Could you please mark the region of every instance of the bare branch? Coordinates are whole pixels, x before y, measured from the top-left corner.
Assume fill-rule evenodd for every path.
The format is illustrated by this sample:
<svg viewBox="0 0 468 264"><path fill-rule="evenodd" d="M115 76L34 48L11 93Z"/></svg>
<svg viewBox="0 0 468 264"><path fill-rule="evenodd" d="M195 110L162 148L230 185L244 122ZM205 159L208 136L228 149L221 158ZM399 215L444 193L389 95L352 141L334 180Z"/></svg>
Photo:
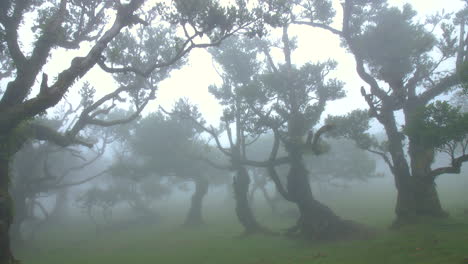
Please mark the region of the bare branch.
<svg viewBox="0 0 468 264"><path fill-rule="evenodd" d="M50 187L54 189L59 189L73 186L80 185L95 179L109 172L110 170L111 169L106 169L94 175L80 181L70 183L66 183L54 186Z"/></svg>
<svg viewBox="0 0 468 264"><path fill-rule="evenodd" d="M93 144L82 140L73 136L67 134L63 135L51 128L43 125L36 122L33 122L28 125L31 132L32 138L39 140L46 140L52 142L58 146L65 147L71 145L82 145L91 148Z"/></svg>
<svg viewBox="0 0 468 264"><path fill-rule="evenodd" d="M436 179L438 175L447 174L459 174L461 171L461 167L463 163L468 161L468 154L464 154L464 155L458 157L454 159L452 159L451 166L442 167L435 169L431 170L430 174L429 172L429 177L432 179Z"/></svg>
<svg viewBox="0 0 468 264"><path fill-rule="evenodd" d="M341 37L344 37L343 32L332 27L324 24L312 22L310 21L292 21L293 24L302 25L307 25L312 27L324 29L328 31Z"/></svg>
<svg viewBox="0 0 468 264"><path fill-rule="evenodd" d="M393 174L394 172L394 167L391 160L390 159L387 155L386 153L370 149L364 149L369 152L380 156L388 166L392 172Z"/></svg>

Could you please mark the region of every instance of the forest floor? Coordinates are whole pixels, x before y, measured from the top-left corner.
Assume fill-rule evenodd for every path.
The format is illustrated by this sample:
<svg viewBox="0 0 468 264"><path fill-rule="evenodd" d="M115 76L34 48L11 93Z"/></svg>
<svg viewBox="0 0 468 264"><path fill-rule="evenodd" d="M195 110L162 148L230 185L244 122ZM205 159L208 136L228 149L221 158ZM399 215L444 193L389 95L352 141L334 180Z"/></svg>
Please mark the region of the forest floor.
<svg viewBox="0 0 468 264"><path fill-rule="evenodd" d="M206 210L205 215L207 224L201 228L193 229L182 227L184 212L174 212L163 217L160 223L140 224L125 228L103 231L96 234L92 225L85 226L82 222L53 226L45 230L23 250L18 250L16 254L23 264L130 264L162 263L166 264L326 264L468 264L468 215L462 211L467 204L459 202L449 208L451 218L428 222L415 226L394 230L387 228L393 218L391 200L379 201L367 199L351 210L346 204L329 202L338 214L368 225L377 231L375 237L363 240L317 243L277 236L256 235L247 237L240 237L241 229L235 218L233 211L222 208ZM256 211L260 222L275 230L283 230L294 223L294 218L280 217L273 218L267 207Z"/></svg>

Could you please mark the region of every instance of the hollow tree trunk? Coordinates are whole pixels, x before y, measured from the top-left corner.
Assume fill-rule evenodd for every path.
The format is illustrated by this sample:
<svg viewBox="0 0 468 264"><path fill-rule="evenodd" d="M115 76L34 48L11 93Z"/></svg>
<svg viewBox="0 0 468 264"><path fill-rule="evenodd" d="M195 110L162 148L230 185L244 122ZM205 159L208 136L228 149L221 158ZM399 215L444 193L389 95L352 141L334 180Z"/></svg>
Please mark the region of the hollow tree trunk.
<svg viewBox="0 0 468 264"><path fill-rule="evenodd" d="M209 182L202 177L197 177L195 180L195 191L191 199L191 205L187 216L184 225L189 226L199 226L204 224L202 213L202 207L203 199L208 192Z"/></svg>
<svg viewBox="0 0 468 264"><path fill-rule="evenodd" d="M236 205L236 213L239 220L245 229L244 234L247 235L260 232L264 232L267 230L260 226L256 220L249 204L248 197L248 192L249 188L250 180L248 173L245 167L239 166L233 180L234 193L235 197Z"/></svg>
<svg viewBox="0 0 468 264"><path fill-rule="evenodd" d="M300 235L308 239L321 240L331 240L350 237L358 231L362 231L358 225L350 221L344 220L338 216L328 207L316 200L313 196L308 177L308 173L303 163L302 157L298 156L292 155L293 158L287 180L288 185L287 187L291 200L295 202L300 212L300 217L298 220L297 225L289 230L289 234Z"/></svg>
<svg viewBox="0 0 468 264"><path fill-rule="evenodd" d="M12 254L10 244L10 235L9 233L13 218L13 202L9 193L9 180L10 182L9 173L9 154L2 151L0 154L0 264L12 264L16 262Z"/></svg>

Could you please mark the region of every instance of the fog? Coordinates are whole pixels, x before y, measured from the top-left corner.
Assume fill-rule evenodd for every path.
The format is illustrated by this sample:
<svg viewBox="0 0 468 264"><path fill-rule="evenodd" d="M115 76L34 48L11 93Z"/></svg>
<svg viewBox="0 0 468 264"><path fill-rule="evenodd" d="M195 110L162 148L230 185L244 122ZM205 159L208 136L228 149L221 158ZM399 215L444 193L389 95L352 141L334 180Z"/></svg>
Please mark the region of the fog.
<svg viewBox="0 0 468 264"><path fill-rule="evenodd" d="M0 264L32 263L467 263L468 195L468 0L431 1L374 0L223 1L201 0L55 1L3 1L0 6Z"/></svg>

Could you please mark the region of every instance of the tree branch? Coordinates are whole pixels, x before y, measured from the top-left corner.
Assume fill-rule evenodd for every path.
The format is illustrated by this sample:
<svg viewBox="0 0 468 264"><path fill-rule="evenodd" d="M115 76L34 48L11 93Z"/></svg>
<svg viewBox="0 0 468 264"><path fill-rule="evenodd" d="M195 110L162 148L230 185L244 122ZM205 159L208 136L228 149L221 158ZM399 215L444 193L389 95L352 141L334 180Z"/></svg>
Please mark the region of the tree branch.
<svg viewBox="0 0 468 264"><path fill-rule="evenodd" d="M422 93L418 98L419 103L424 105L437 96L447 91L452 87L456 85L460 84L460 80L459 75L455 73L445 77L442 79L431 88Z"/></svg>
<svg viewBox="0 0 468 264"><path fill-rule="evenodd" d="M102 52L106 48L108 43L120 33L121 29L132 23L131 19L132 13L143 4L144 0L132 0L129 4L125 5L118 9L116 19L112 25L96 43L91 49L85 57L77 57L73 59L70 67L59 74L54 84L49 88L47 93L40 93L34 98L28 100L22 103L15 104L8 108L0 107L0 121L3 125L0 129L8 131L17 126L24 118L32 117L56 104L62 99L64 95L76 80L81 77L95 65L101 56ZM6 98L4 94L2 101Z"/></svg>
<svg viewBox="0 0 468 264"><path fill-rule="evenodd" d="M458 157L454 159L452 159L452 164L451 166L441 167L433 170L429 173L429 177L434 180L440 175L449 173L450 174L459 174L461 171L461 167L463 163L468 161L468 154L464 154L464 155Z"/></svg>
<svg viewBox="0 0 468 264"><path fill-rule="evenodd" d="M82 145L91 148L93 144L74 137L67 134L63 135L51 128L43 125L36 122L33 122L28 125L31 132L32 137L37 140L44 140L49 141L59 146L64 147L76 144L77 145Z"/></svg>
<svg viewBox="0 0 468 264"><path fill-rule="evenodd" d="M274 166L268 166L267 169L269 175L275 184L276 188L281 195L287 200L293 202L294 202L293 200L281 182Z"/></svg>

